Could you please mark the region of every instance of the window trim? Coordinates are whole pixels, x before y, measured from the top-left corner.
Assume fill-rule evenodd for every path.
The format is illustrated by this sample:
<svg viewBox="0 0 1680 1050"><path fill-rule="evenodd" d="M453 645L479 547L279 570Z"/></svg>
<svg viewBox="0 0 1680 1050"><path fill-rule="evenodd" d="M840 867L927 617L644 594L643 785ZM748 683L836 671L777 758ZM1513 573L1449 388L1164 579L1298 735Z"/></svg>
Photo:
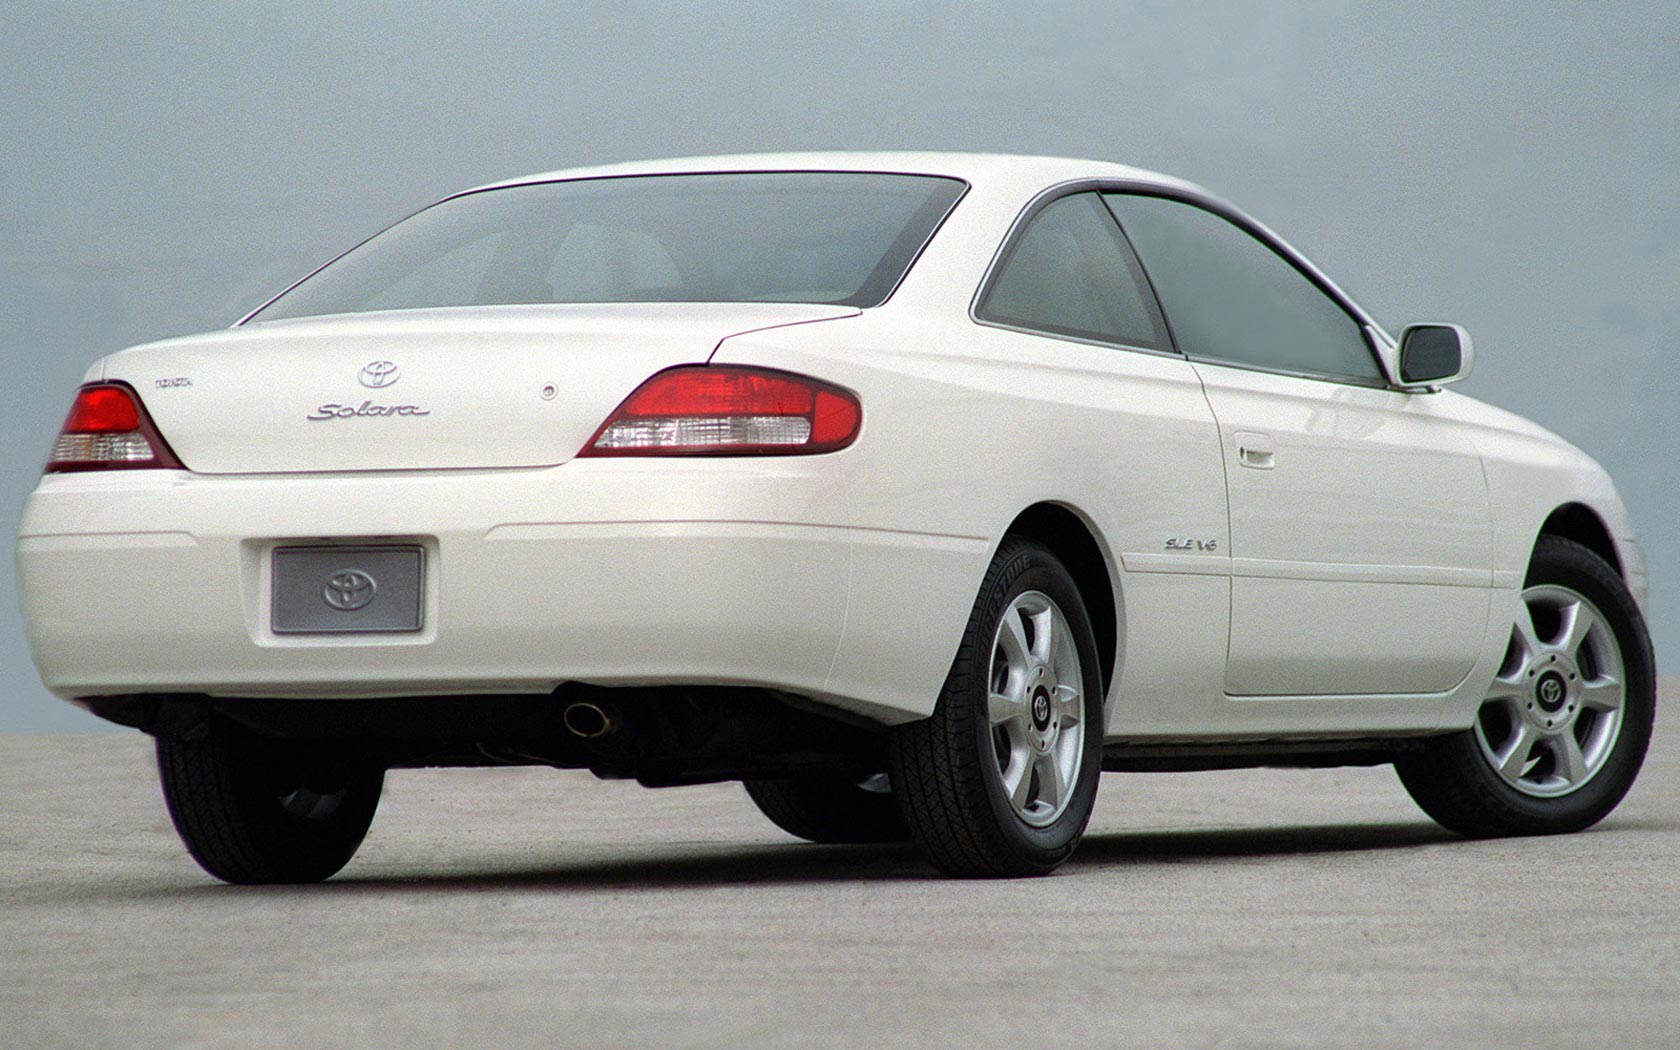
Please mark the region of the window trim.
<svg viewBox="0 0 1680 1050"><path fill-rule="evenodd" d="M1392 346L1394 341L1378 322L1310 261L1270 229L1226 201L1199 189L1133 179L1094 177L1063 181L1041 190L1020 211L991 260L969 305L969 319L976 324L1048 337L1264 373L1373 389L1397 389L1387 361L1373 344L1371 332ZM1133 247L1117 215L1104 203L1140 266L1172 342L1172 350L1160 350L1062 335L1041 329L1022 328L980 318L978 311L1013 243L1020 238L1028 222L1045 207L1064 196L1089 191L1158 197L1200 208L1235 225L1289 264L1353 319L1381 378L1373 380L1328 373L1276 369L1220 358L1185 355L1172 328L1172 318L1160 301L1146 263Z"/></svg>

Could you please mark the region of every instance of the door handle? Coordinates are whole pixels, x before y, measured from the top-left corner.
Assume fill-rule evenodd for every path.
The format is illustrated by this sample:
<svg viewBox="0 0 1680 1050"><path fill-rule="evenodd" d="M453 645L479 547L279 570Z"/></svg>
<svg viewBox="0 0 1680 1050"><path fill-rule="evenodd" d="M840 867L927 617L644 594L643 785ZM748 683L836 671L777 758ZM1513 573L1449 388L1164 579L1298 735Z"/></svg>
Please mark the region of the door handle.
<svg viewBox="0 0 1680 1050"><path fill-rule="evenodd" d="M1275 454L1268 435L1250 432L1238 432L1233 435L1237 448L1237 457L1240 465L1253 469L1268 470L1275 468Z"/></svg>

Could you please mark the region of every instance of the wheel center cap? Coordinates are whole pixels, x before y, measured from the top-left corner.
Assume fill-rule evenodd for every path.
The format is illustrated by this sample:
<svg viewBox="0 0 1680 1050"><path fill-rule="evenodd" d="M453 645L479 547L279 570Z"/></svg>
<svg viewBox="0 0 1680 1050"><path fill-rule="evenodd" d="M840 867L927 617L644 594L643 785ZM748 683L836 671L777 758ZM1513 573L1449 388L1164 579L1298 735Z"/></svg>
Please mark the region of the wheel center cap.
<svg viewBox="0 0 1680 1050"><path fill-rule="evenodd" d="M1033 692L1031 703L1031 713L1032 723L1036 731L1042 732L1049 726L1051 715L1051 702L1047 691L1041 686Z"/></svg>
<svg viewBox="0 0 1680 1050"><path fill-rule="evenodd" d="M1549 713L1555 713L1563 707L1567 698L1567 686L1563 677L1556 672L1548 671L1537 680L1535 687L1536 701L1542 709Z"/></svg>

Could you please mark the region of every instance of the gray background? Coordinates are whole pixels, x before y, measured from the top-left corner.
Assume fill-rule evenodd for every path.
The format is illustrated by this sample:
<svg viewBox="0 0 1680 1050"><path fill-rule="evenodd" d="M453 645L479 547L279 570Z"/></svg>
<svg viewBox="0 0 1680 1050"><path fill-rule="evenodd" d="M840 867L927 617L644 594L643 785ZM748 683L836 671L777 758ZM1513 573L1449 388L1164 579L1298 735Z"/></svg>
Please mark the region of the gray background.
<svg viewBox="0 0 1680 1050"><path fill-rule="evenodd" d="M1293 3L1110 3L1097 15L1080 7L937 3L523 4L121 5L11 0L0 12L0 358L0 547L12 549L18 513L83 370L94 358L135 342L225 325L324 258L452 189L530 171L643 157L803 148L935 148L1047 153L1120 160L1189 177L1244 206L1303 249L1388 325L1443 318L1467 324L1478 342L1478 369L1465 391L1538 420L1593 453L1614 473L1645 541L1654 590L1653 627L1663 668L1672 669L1680 617L1672 570L1680 553L1680 470L1669 450L1680 384L1665 362L1680 346L1680 61L1680 12L1670 3ZM0 562L0 730L92 729L101 725L43 692L21 637L10 556Z"/></svg>

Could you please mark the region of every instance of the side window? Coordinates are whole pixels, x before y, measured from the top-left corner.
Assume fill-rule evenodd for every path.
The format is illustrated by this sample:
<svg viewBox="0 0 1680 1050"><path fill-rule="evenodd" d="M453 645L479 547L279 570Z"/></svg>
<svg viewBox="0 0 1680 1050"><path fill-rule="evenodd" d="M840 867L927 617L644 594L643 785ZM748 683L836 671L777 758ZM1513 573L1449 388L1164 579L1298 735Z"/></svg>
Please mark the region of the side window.
<svg viewBox="0 0 1680 1050"><path fill-rule="evenodd" d="M1158 197L1104 194L1141 259L1174 331L1179 349L1189 356L1282 371L1381 383L1383 377L1356 320L1284 258L1232 222L1196 206Z"/></svg>
<svg viewBox="0 0 1680 1050"><path fill-rule="evenodd" d="M1045 332L1161 350L1171 349L1165 329L1139 268L1117 226L1096 193L1080 193L1057 199L1038 212L1012 244L976 311L981 319Z"/></svg>

